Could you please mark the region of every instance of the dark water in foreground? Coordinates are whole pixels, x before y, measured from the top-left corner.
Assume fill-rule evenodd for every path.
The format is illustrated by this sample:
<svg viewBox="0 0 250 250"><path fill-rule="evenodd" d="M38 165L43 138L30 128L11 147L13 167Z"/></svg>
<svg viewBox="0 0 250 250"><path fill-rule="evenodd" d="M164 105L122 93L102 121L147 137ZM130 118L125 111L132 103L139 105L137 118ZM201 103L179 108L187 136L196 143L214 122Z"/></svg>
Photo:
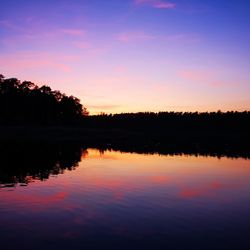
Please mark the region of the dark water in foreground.
<svg viewBox="0 0 250 250"><path fill-rule="evenodd" d="M19 158L15 163L15 170L11 171L4 165L0 173L0 249L171 249L250 249L250 160L241 158L236 159L198 156L170 156L150 155L109 151L102 152L95 149L82 150L80 161L58 156L53 164L46 166L47 162L41 157L29 164L20 159L22 163L18 166Z"/></svg>

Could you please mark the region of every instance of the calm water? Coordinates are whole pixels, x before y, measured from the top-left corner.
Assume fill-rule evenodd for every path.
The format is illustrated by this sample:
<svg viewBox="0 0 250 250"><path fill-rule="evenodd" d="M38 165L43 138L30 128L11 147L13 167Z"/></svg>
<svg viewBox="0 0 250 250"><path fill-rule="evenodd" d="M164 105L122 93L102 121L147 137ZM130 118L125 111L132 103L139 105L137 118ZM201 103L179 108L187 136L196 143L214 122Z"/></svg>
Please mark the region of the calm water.
<svg viewBox="0 0 250 250"><path fill-rule="evenodd" d="M133 249L250 249L250 160L239 158L235 159L197 156L165 156L107 151L102 152L95 149L82 150L81 155L73 154L78 160L72 160L67 157L56 160L47 167L46 156L35 159L30 164L18 158L15 162L15 169L10 171L4 165L0 173L0 239L1 249Z"/></svg>

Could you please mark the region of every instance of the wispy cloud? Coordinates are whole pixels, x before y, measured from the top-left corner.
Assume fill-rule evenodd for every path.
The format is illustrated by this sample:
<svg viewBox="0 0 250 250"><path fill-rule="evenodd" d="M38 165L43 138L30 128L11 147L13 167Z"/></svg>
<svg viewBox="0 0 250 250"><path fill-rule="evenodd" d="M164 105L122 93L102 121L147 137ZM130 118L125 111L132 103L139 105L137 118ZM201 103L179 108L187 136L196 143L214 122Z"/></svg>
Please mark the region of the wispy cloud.
<svg viewBox="0 0 250 250"><path fill-rule="evenodd" d="M10 30L14 31L13 30L16 32L19 32L24 30L25 29L21 27L21 26L14 23L11 20L7 19L2 19L4 20L0 20L0 27L1 27L5 29L10 31Z"/></svg>
<svg viewBox="0 0 250 250"><path fill-rule="evenodd" d="M67 57L67 55L52 55L48 53L34 52L20 52L20 53L9 55L3 56L1 61L0 63L0 67L4 69L9 69L18 68L19 70L34 69L53 69L53 70L62 72L67 73L71 71L71 68L67 62L68 62L70 58ZM70 59L74 61L75 59L76 58L72 58Z"/></svg>
<svg viewBox="0 0 250 250"><path fill-rule="evenodd" d="M77 48L80 49L87 49L91 48L91 47L90 43L83 41L76 41L74 42L71 43Z"/></svg>
<svg viewBox="0 0 250 250"><path fill-rule="evenodd" d="M28 44L33 47L36 46L41 46L45 47L46 45L51 47L53 45L57 46L57 44L64 45L72 44L75 48L86 49L90 47L89 43L86 41L86 30L76 27L58 27L51 25L47 25L42 26L37 22L24 26L21 25L6 19L7 20L0 20L0 26L9 31L5 36L1 37L0 43L7 47L15 47L27 46Z"/></svg>
<svg viewBox="0 0 250 250"><path fill-rule="evenodd" d="M23 22L19 22L19 24L16 20L14 23L13 20L8 19L4 19L0 20L0 27L2 27L6 29L10 32L18 32L24 34L31 34L36 33L34 34L41 33L52 33L55 35L65 35L78 36L82 36L86 34L85 30L80 28L74 27L65 27L57 28L57 27L50 24L39 22L39 20L38 20L33 17L27 17Z"/></svg>
<svg viewBox="0 0 250 250"><path fill-rule="evenodd" d="M179 72L179 74L183 79L196 82L199 81L203 82L204 81L211 78L211 72L202 71L198 70L183 70Z"/></svg>
<svg viewBox="0 0 250 250"><path fill-rule="evenodd" d="M88 105L88 108L98 110L108 110L122 107L119 105L105 104L101 104L99 105Z"/></svg>
<svg viewBox="0 0 250 250"><path fill-rule="evenodd" d="M155 39L155 36L148 34L144 33L146 32L136 31L132 31L128 32L123 32L117 35L116 38L118 41L125 42L129 42L142 41L146 41L150 40Z"/></svg>
<svg viewBox="0 0 250 250"><path fill-rule="evenodd" d="M126 69L128 68L123 65L116 65L118 66L114 67L114 72L120 74L126 73L128 69Z"/></svg>
<svg viewBox="0 0 250 250"><path fill-rule="evenodd" d="M83 36L85 33L85 31L81 29L68 28L66 29L61 29L60 32L67 35L76 36Z"/></svg>
<svg viewBox="0 0 250 250"><path fill-rule="evenodd" d="M87 107L91 114L94 115L105 113L112 113L116 111L117 113L117 110L122 109L122 106L120 105L104 104L98 104L94 105L87 105Z"/></svg>
<svg viewBox="0 0 250 250"><path fill-rule="evenodd" d="M237 84L240 85L239 81L238 83L237 83L231 80L231 81L223 79L219 79L221 78L218 73L212 71L190 70L184 70L179 72L179 76L183 79L190 81L194 83L197 83L209 86L210 87L237 87Z"/></svg>
<svg viewBox="0 0 250 250"><path fill-rule="evenodd" d="M115 38L119 41L122 42L126 43L133 42L140 42L153 40L158 41L163 41L169 43L197 43L201 41L202 39L201 37L195 34L187 34L183 33L168 35L164 35L150 34L143 31L129 31L125 32L122 32L117 34Z"/></svg>
<svg viewBox="0 0 250 250"><path fill-rule="evenodd" d="M134 3L137 5L142 5L149 6L154 8L163 9L172 9L176 8L176 4L174 3L161 0L134 0Z"/></svg>

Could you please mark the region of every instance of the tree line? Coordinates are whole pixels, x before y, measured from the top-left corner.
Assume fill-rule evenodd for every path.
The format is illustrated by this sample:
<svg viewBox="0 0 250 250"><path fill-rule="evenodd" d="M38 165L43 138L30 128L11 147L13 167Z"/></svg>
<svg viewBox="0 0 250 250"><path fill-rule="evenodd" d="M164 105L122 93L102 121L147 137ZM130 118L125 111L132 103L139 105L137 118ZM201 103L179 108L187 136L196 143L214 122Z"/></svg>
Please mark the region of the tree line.
<svg viewBox="0 0 250 250"><path fill-rule="evenodd" d="M113 128L130 130L137 131L155 131L155 133L166 131L169 133L173 132L184 133L191 130L196 133L213 132L220 132L222 133L236 131L249 132L250 124L250 111L239 112L237 111L232 111L224 112L218 111L216 112L160 112L156 113L152 112L127 113L117 114L105 114L86 117L85 122L86 126L94 128L96 127L101 128Z"/></svg>
<svg viewBox="0 0 250 250"><path fill-rule="evenodd" d="M89 116L85 118L84 126L88 128L92 138L98 137L95 141L99 142L102 141L114 148L126 150L145 150L161 152L171 151L175 152L182 151L187 153L198 152L204 154L214 152L218 154L238 155L249 155L250 149L250 111L239 112L235 111L223 112L219 111L217 112L164 112L154 113L150 112L130 113L106 115ZM91 130L96 132L91 134Z"/></svg>
<svg viewBox="0 0 250 250"><path fill-rule="evenodd" d="M156 113L152 112L127 113L115 114L88 115L87 109L81 104L79 99L73 96L69 96L57 90L52 90L49 86L45 85L40 87L30 81L21 81L16 78L6 78L0 74L0 125L17 125L36 124L48 126L55 125L77 126L82 128L99 129L118 129L132 131L142 131L149 134L156 134L160 136L166 133L170 135L174 134L179 135L190 133L201 134L208 134L242 133L249 134L250 122L250 111L239 112L235 111L221 112L161 112Z"/></svg>

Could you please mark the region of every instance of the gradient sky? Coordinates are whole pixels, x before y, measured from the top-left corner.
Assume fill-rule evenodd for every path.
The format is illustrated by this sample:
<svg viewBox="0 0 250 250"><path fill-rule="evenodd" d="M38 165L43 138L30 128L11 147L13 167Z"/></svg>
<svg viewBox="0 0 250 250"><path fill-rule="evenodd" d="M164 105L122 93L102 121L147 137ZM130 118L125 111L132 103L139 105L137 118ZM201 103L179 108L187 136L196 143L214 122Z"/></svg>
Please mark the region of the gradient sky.
<svg viewBox="0 0 250 250"><path fill-rule="evenodd" d="M72 94L80 98L82 102L92 114L103 112L110 113L146 111L185 111L250 110L250 1L244 0L84 0L45 0L41 1L27 0L1 0L0 21L0 72L7 77L16 77L22 80L31 80L40 85L46 84L67 94Z"/></svg>

